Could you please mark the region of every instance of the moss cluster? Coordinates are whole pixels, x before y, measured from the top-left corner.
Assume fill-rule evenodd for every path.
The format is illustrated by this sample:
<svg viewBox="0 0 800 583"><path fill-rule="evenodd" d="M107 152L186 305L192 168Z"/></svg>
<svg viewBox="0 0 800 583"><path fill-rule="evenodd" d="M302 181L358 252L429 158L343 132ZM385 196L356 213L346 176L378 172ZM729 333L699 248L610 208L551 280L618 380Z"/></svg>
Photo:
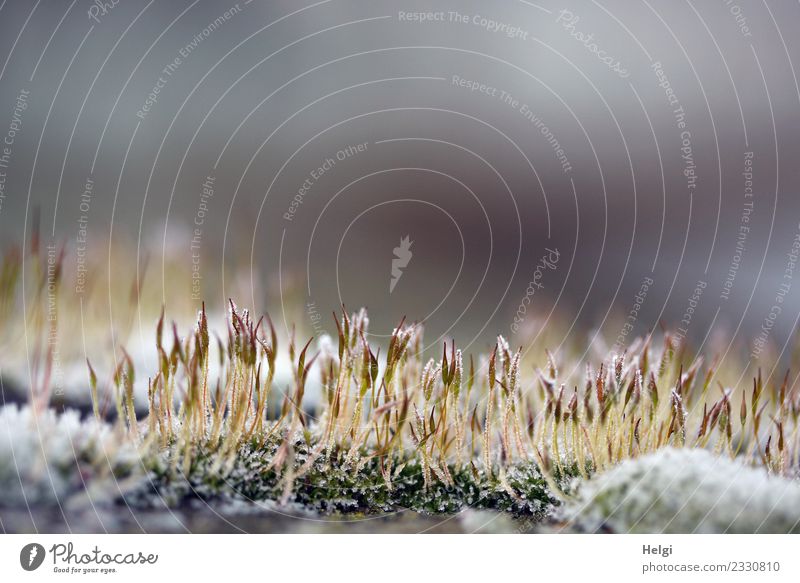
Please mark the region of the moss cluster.
<svg viewBox="0 0 800 583"><path fill-rule="evenodd" d="M722 385L719 362L689 350L682 338L666 333L633 340L621 354L614 349L580 375L587 351L557 355L548 351L539 364L524 359L532 346L513 346L500 335L487 354L466 355L453 339L439 347L425 343L423 325L400 320L386 344L375 344L366 310L335 315L336 336L304 341L288 330L282 335L267 315L258 317L229 300L226 326L215 334L203 305L193 329L184 336L161 315L155 327L154 367L139 366L124 349L104 383L87 361L93 416L114 437L112 450L140 452L149 478L122 496L134 507L181 506L191 501L276 501L323 514L374 514L408 510L444 516L468 508L493 510L519 516L545 517L557 503L556 493L575 475L583 481L667 448L707 449L720 457L737 458L774 474L796 477L800 467L800 396L788 373L781 379L756 373L748 387ZM33 328L40 326L28 353L40 355L35 370L51 371L53 355L45 349L48 334L45 296L31 298ZM22 257L5 258L0 279L0 326L13 316ZM30 389L32 410L50 409L55 385L47 378ZM40 277L38 290L46 289L44 257L30 258ZM143 387L146 378L147 409L137 403L137 386ZM71 489L85 478L82 472L64 477ZM6 448L12 469L19 439ZM59 445L54 451L72 453ZM279 341L289 346L281 353Z"/></svg>
<svg viewBox="0 0 800 583"><path fill-rule="evenodd" d="M295 442L294 462L288 470L277 471L272 462L281 443L276 440L263 445L251 443L244 446L228 467L216 467L214 452L194 456L188 475L162 457L152 464L151 478L146 486L127 496L125 501L133 505L149 505L159 501L177 508L196 498L211 503L230 500L265 501L279 500L321 514L376 514L410 510L425 514L447 515L456 513L466 508L493 510L542 520L559 502L534 463L519 463L505 468L500 475L491 476L471 465L448 468L453 483L438 481L425 485L423 469L417 458L393 458L391 481L385 479L379 459L365 457L349 461L343 451L333 451L330 456L323 453L315 457L310 447L302 439ZM302 470L304 475L292 479L292 475Z"/></svg>

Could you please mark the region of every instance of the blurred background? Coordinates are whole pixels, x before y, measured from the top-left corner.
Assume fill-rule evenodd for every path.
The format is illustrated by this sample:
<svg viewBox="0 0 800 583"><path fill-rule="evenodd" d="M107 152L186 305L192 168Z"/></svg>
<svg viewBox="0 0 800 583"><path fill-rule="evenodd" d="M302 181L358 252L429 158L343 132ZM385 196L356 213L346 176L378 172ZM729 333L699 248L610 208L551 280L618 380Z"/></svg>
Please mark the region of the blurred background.
<svg viewBox="0 0 800 583"><path fill-rule="evenodd" d="M402 316L426 322L426 341L434 348L453 335L465 349L485 351L499 332L520 346L545 333L551 345L600 342L623 351L634 337L665 325L700 348L711 345L722 354L734 345L743 366L763 358L762 346L780 355L793 335L800 309L800 281L794 281L800 228L800 95L795 65L800 55L800 5L791 1L644 2L412 1L290 1L3 0L0 11L0 246L27 248L35 231L44 245L66 245L64 298L113 332L128 325L149 338L163 303L169 316L190 320L202 301L221 314L228 296L257 312L267 311L284 331L294 322L305 336L333 332L332 310L368 306L375 339L387 336ZM136 322L121 323L114 304L136 281L143 298Z"/></svg>

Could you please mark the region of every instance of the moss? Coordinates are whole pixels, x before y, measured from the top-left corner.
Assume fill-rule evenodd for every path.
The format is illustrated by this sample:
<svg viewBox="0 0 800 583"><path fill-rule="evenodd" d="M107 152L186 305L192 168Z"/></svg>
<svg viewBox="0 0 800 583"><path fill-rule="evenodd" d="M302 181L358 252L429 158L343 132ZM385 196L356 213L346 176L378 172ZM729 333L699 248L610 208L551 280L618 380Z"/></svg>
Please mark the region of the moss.
<svg viewBox="0 0 800 583"><path fill-rule="evenodd" d="M198 498L211 503L228 500L267 501L281 500L319 514L376 514L412 510L423 514L442 515L454 514L467 508L491 510L540 519L545 518L558 502L536 465L532 463L522 463L506 468L503 480L469 466L448 466L452 484L435 479L426 487L421 466L415 456L404 459L393 457L391 485L387 484L377 458L362 458L356 461L347 461L344 453L335 451L329 458L323 453L313 461L302 476L290 481L285 471L279 474L270 464L277 451L278 444L273 442L260 447L244 445L228 469L213 471L214 452L208 452L195 458L188 476L173 467L165 457L152 464L151 478L147 486L126 497L126 502L135 506L150 506L159 501L178 507ZM292 471L297 472L305 465L311 451L305 441L297 441ZM571 474L559 478L559 482L567 483Z"/></svg>

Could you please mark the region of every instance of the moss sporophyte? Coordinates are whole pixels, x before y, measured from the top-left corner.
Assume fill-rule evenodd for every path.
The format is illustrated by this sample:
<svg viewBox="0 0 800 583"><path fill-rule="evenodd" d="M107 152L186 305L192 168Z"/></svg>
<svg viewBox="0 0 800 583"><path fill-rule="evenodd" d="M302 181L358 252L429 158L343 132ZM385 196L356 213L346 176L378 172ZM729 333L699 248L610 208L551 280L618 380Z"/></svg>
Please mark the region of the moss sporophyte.
<svg viewBox="0 0 800 583"><path fill-rule="evenodd" d="M88 364L87 375L92 404L88 420L74 413L57 415L51 407L50 373L37 376L26 407L6 406L1 412L6 424L40 428L34 436L53 460L67 442L78 466L65 459L60 493L91 487L92 479L112 479L126 486L117 490L129 505L180 504L192 499L238 499L297 504L323 513L380 513L403 509L446 515L471 506L543 518L574 494L574 484L665 448L700 449L778 474L795 476L798 466L798 421L800 398L788 378L768 383L757 373L749 390L734 391L716 383L717 364L707 365L703 355L693 356L668 333L633 340L625 352L613 353L587 369L579 384L562 378L557 355L545 351L538 366L500 335L486 355L465 355L454 342L444 344L434 358L428 358L421 325L401 320L383 347L370 342L367 311L334 315L336 338L298 342L293 333L285 340L291 365L290 381L278 385L279 335L268 316L258 317L229 301L225 329L213 330L204 305L188 335L167 324L164 312L153 328L152 370L144 370L124 350L109 376L108 393L94 366ZM0 322L13 323L23 256L9 252L0 271ZM48 301L44 291L29 303L29 321L42 321L45 340L49 331L43 316ZM10 473L0 458L0 486L19 480L25 464ZM61 269L48 270L39 257L35 278L61 277ZM52 352L39 348L40 370L51 371ZM135 380L147 379L146 406L138 400ZM308 401L310 374L319 395ZM34 484L34 468L21 479ZM60 445L48 435L68 435ZM21 448L19 436L6 449Z"/></svg>

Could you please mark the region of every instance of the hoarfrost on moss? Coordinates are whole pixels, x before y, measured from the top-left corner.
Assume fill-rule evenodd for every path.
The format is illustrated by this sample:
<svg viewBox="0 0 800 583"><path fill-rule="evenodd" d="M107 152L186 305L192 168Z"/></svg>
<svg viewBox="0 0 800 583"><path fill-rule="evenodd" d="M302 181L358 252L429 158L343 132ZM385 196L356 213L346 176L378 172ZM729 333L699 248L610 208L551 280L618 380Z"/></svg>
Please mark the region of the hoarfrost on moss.
<svg viewBox="0 0 800 583"><path fill-rule="evenodd" d="M115 432L109 424L92 419L81 421L78 411L68 410L60 414L49 408L36 413L28 406L8 405L0 408L0 492L0 506L18 506L26 504L48 504L65 501L70 495L82 493L85 488L92 488L92 498L99 496L108 497L119 491L113 484L114 479L131 474L138 465L138 454L134 445L127 437Z"/></svg>
<svg viewBox="0 0 800 583"><path fill-rule="evenodd" d="M582 530L642 533L781 533L800 532L800 484L797 480L769 475L764 469L748 466L739 461L717 456L706 450L665 448L651 455L626 461L577 486L577 496L564 508L564 517Z"/></svg>
<svg viewBox="0 0 800 583"><path fill-rule="evenodd" d="M449 471L453 481L450 485L438 482L425 486L422 468L417 460L395 459L392 465L396 468L389 486L380 470L380 460L370 459L354 465L338 455L330 459L324 453L314 460L304 475L293 482L289 495L285 497L286 475L275 471L269 462L274 456L279 444L273 440L256 449L246 446L239 452L230 468L213 471L214 455L197 455L187 476L173 469L166 459L159 467L151 461L151 479L141 482L141 488L125 495L126 502L135 508L166 504L175 508L195 499L220 503L239 500L258 502L281 500L293 507L324 514L373 514L411 510L424 514L456 514L468 508L507 512L513 515L545 519L557 503L539 470L532 464L519 464L507 470L503 483L481 471L463 467L450 466ZM296 453L294 472L305 464L310 452L306 443L299 439L293 443Z"/></svg>

